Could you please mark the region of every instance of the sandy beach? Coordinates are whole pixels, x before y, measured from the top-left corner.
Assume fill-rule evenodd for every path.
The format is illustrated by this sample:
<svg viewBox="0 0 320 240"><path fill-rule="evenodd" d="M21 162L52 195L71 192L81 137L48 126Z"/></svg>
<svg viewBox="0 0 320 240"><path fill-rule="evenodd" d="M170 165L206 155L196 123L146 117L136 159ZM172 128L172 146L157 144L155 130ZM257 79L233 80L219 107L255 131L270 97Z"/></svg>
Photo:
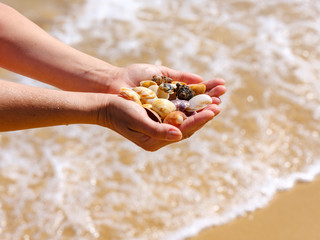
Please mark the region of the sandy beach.
<svg viewBox="0 0 320 240"><path fill-rule="evenodd" d="M255 211L224 225L207 229L203 231L197 236L191 239L194 240L207 240L211 239L220 240L284 240L299 240L303 239L310 240L316 240L320 239L319 222L320 224L320 209L319 205L320 201L320 177L317 177L315 180L309 183L299 183L293 188L287 191L281 192L277 194L267 207Z"/></svg>
<svg viewBox="0 0 320 240"><path fill-rule="evenodd" d="M320 97L319 67L320 57L320 1L259 1L243 0L163 1L67 0L46 1L36 0L3 0L59 40L83 52L120 67L135 63L159 64L178 70L196 73L206 80L221 78L226 80L227 92L221 99L221 113L190 138L153 152L144 151L112 130L90 125L70 125L0 133L0 240L24 239L113 240L139 239L144 240L180 239L201 240L320 240L320 209ZM43 84L0 68L0 79L46 88ZM292 184L296 179L312 179L317 173L319 176L311 182ZM284 186L291 188L272 196ZM246 209L255 209L246 215ZM236 214L243 214L231 221ZM267 206L256 209L267 202Z"/></svg>

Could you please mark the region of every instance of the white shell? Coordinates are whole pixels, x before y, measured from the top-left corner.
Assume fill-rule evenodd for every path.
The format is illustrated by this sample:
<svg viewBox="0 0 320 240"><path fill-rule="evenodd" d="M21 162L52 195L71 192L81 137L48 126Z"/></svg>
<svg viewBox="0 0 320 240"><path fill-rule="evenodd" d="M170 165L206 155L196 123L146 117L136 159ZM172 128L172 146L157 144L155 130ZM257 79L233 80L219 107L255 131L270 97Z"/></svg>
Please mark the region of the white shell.
<svg viewBox="0 0 320 240"><path fill-rule="evenodd" d="M160 98L169 99L169 95L171 94L164 92L166 91L161 90L158 85L153 85L148 88L151 89L157 96L157 98Z"/></svg>
<svg viewBox="0 0 320 240"><path fill-rule="evenodd" d="M155 94L157 94L159 87L158 85L152 85L147 88L151 89L154 93L155 91Z"/></svg>
<svg viewBox="0 0 320 240"><path fill-rule="evenodd" d="M170 101L166 99L163 99L159 98L155 100L154 100L152 104L152 110L153 110L159 114L162 119L164 119L169 113L174 111L176 110L176 106Z"/></svg>
<svg viewBox="0 0 320 240"><path fill-rule="evenodd" d="M209 95L205 94L199 94L190 99L189 102L190 105L189 106L186 110L187 112L191 112L198 111L204 108L208 105L212 103L212 99Z"/></svg>

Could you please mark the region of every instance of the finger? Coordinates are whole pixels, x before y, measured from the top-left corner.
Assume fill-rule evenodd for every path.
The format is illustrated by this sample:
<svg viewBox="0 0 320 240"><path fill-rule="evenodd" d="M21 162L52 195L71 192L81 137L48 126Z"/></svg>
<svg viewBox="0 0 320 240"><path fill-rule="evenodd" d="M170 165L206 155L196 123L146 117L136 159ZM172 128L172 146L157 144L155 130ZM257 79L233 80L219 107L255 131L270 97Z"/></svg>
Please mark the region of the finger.
<svg viewBox="0 0 320 240"><path fill-rule="evenodd" d="M217 97L212 97L212 104L219 105L221 103L221 99Z"/></svg>
<svg viewBox="0 0 320 240"><path fill-rule="evenodd" d="M197 131L201 128L216 115L215 114L213 111L209 110L204 110L200 112L195 114L195 115L188 117L182 124L180 128L181 131L183 135L183 138L187 138L191 136Z"/></svg>
<svg viewBox="0 0 320 240"><path fill-rule="evenodd" d="M180 71L175 70L165 67L163 67L162 72L165 75L171 78L176 81L179 81L184 82L188 84L193 84L200 83L204 81L202 77L198 75L192 73Z"/></svg>
<svg viewBox="0 0 320 240"><path fill-rule="evenodd" d="M220 86L217 86L208 91L207 94L212 97L219 97L223 95L223 93L224 95L226 91L226 87L222 85L218 85Z"/></svg>
<svg viewBox="0 0 320 240"><path fill-rule="evenodd" d="M173 142L171 141L155 139L140 132L139 132L132 130L130 131L134 134L130 134L130 136L135 136L128 140L130 140L140 147L147 151L149 151L153 152Z"/></svg>
<svg viewBox="0 0 320 240"><path fill-rule="evenodd" d="M145 150L150 151L155 151L175 141L178 141L182 139L182 134L180 130L172 126L175 129L173 130L178 132L178 134L175 134L174 138L171 137L167 135L165 131L162 131L156 128L152 127L148 126L148 124L144 123L147 121L142 121L145 127L143 128L138 128L139 124L132 124L132 126L128 126L117 132L126 138ZM156 126L161 124L159 123L154 123L156 124ZM169 125L170 130L171 129L171 125ZM168 124L164 124L162 125L166 125ZM148 118L147 123L149 120ZM169 138L170 140L167 139Z"/></svg>
<svg viewBox="0 0 320 240"><path fill-rule="evenodd" d="M213 79L211 80L205 81L204 84L206 85L206 89L211 90L211 89L216 87L220 85L224 85L225 84L225 80L223 79Z"/></svg>
<svg viewBox="0 0 320 240"><path fill-rule="evenodd" d="M172 125L166 124L162 124L154 121L147 116L143 124L139 124L137 129L134 129L154 139L160 140L173 141L177 141L181 140L182 136L182 134L180 130L176 127Z"/></svg>
<svg viewBox="0 0 320 240"><path fill-rule="evenodd" d="M216 117L221 111L220 107L218 105L214 104L211 104L209 105L204 109L201 111L209 111L213 112Z"/></svg>

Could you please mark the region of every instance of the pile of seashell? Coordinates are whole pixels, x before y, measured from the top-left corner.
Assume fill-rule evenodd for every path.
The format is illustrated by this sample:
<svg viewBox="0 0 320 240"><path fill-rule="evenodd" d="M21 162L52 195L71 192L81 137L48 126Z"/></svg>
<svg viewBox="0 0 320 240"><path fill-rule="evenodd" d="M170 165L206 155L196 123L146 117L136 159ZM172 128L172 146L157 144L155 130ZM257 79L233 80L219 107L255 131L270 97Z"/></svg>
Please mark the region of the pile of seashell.
<svg viewBox="0 0 320 240"><path fill-rule="evenodd" d="M150 118L158 122L171 124L178 127L187 117L204 108L213 102L209 95L205 94L206 88L205 84L196 84L188 85L183 82L177 82L166 76L153 76L152 80L145 80L140 82L140 86L135 87L131 89L124 87L120 89L120 96L126 99L131 100L141 105L145 108Z"/></svg>

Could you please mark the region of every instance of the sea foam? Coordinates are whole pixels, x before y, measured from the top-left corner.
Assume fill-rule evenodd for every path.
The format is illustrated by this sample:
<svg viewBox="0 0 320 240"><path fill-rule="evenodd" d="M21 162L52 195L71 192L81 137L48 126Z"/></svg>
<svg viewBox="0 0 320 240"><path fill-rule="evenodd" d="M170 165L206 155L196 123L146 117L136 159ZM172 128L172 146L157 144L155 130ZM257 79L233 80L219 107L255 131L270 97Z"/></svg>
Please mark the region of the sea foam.
<svg viewBox="0 0 320 240"><path fill-rule="evenodd" d="M194 72L201 75L206 80L216 77L225 78L228 92L222 99L221 114L190 138L181 142L168 146L154 153L145 152L112 131L95 126L64 126L7 133L1 134L0 141L0 162L3 197L0 203L0 226L5 239L37 238L44 235L48 240L66 236L70 239L103 239L111 236L115 239L182 239L196 234L204 228L223 224L250 211L266 206L276 193L293 187L297 181L310 181L320 172L319 125L319 60L319 48L316 44L320 39L319 20L320 5L315 1L266 1L257 3L253 1L141 1L111 1L87 0L67 16L60 16L51 33L62 41L114 64L125 65L135 62L157 63L181 70ZM20 82L46 87L24 77Z"/></svg>

